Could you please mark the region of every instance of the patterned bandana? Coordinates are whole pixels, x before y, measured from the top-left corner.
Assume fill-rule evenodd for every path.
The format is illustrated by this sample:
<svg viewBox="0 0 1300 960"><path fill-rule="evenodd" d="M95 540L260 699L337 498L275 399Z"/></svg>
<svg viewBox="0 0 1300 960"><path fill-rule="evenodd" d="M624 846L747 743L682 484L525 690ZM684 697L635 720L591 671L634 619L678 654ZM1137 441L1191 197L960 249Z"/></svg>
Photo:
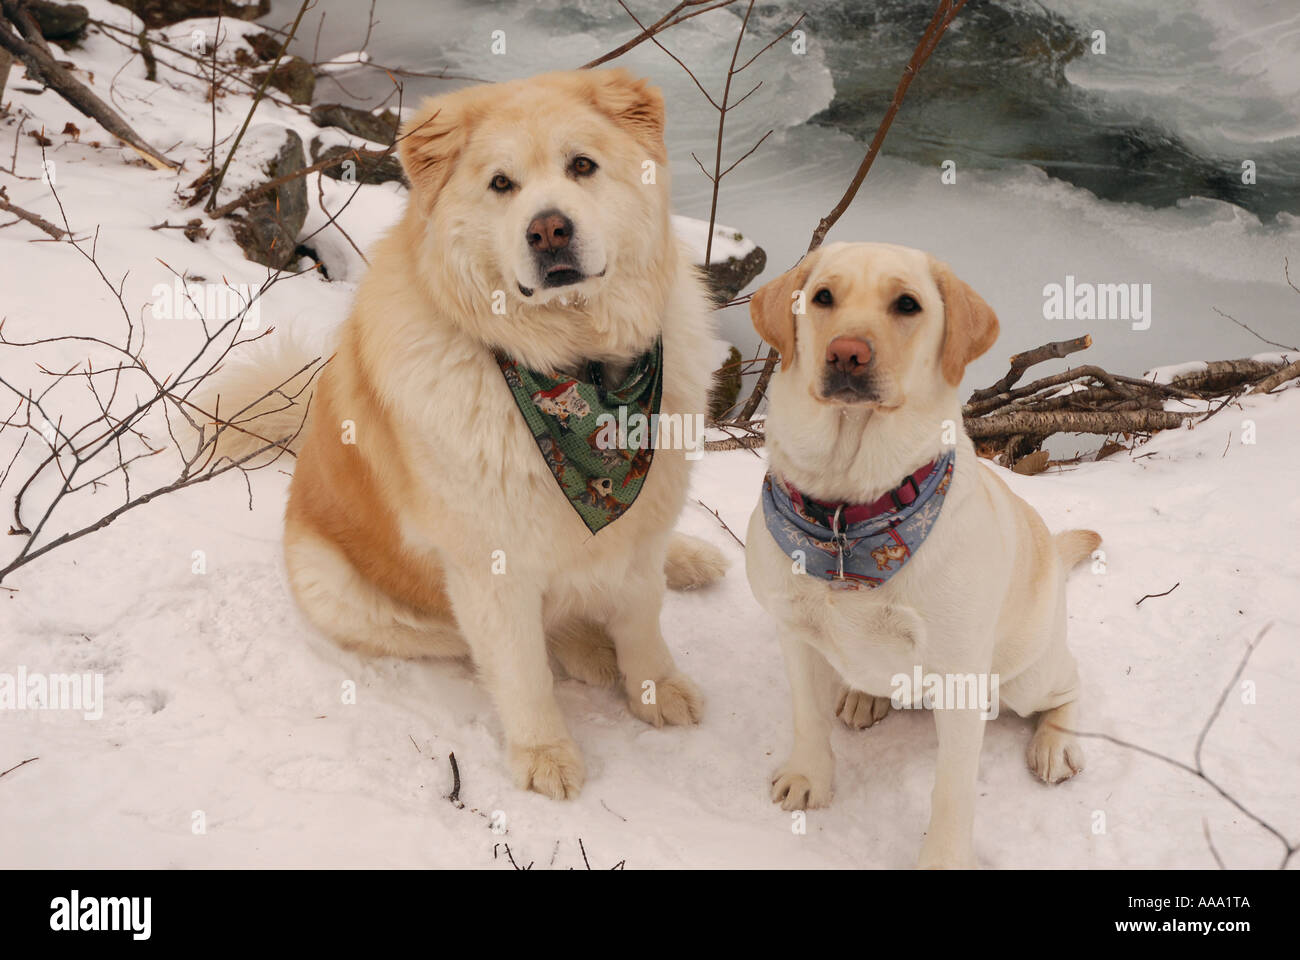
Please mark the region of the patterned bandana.
<svg viewBox="0 0 1300 960"><path fill-rule="evenodd" d="M594 534L623 514L638 496L653 460L653 433L662 400L662 341L635 361L620 386L606 389L600 365L589 362L583 378L556 377L526 369L499 350L493 352L513 397L557 483L588 529Z"/></svg>
<svg viewBox="0 0 1300 960"><path fill-rule="evenodd" d="M786 555L803 562L806 573L831 581L831 586L840 589L873 589L882 585L904 565L921 546L939 516L950 482L954 464L954 450L948 450L928 467L922 478L910 477L886 498L894 504L879 510L863 510L850 504L823 505L799 494L769 473L763 480L762 502L767 529ZM914 497L904 504L899 495L909 488ZM857 522L852 522L854 513L872 514Z"/></svg>

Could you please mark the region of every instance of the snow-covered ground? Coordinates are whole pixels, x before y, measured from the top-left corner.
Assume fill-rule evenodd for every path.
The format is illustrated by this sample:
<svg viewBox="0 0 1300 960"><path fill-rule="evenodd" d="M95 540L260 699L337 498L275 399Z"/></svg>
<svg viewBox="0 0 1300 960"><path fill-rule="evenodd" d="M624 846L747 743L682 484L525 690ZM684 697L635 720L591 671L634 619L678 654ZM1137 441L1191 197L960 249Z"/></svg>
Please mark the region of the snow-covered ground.
<svg viewBox="0 0 1300 960"><path fill-rule="evenodd" d="M689 504L680 527L717 543L735 562L722 585L669 598L662 621L671 648L708 697L699 728L652 730L628 714L617 694L561 680L558 695L589 768L580 798L561 804L513 788L503 768L498 720L465 664L359 659L316 637L291 604L279 563L280 523L289 477L273 469L252 474L250 492L236 475L159 499L12 574L0 592L0 672L103 674L103 717L90 720L77 711L0 710L0 771L39 756L0 778L0 865L24 867L274 865L509 866L504 844L521 866L591 867L736 866L910 867L927 820L934 751L933 723L921 712L896 712L870 731L836 730L837 795L830 809L810 812L805 835L767 797L768 778L790 744L788 689L774 628L749 594L740 548L702 505ZM1255 813L1294 839L1300 786L1300 643L1297 463L1300 389L1231 406L1192 430L1162 433L1137 451L1032 477L1005 476L1055 529L1088 525L1104 535L1105 569L1080 569L1070 584L1071 643L1083 672L1084 726L1191 762L1198 735L1250 642L1269 628L1204 745L1205 771ZM15 68L5 97L30 116L16 150L18 177L0 175L12 202L62 224L29 130L45 126L59 197L78 236L98 235L98 260L134 313L146 308L170 271L257 285L266 270L244 260L223 223L199 244L152 225L195 217L175 197L203 169L210 119L200 80L167 75L173 86L147 83L124 49L94 33L71 57L147 138L188 164L180 177L151 170L105 134L51 93L34 94ZM1103 740L1088 740L1085 773L1056 788L1034 782L1022 761L1030 724L1006 714L989 725L981 763L975 849L984 866L1214 866L1205 829L1229 867L1276 865L1280 843L1191 774ZM109 290L74 250L21 223L0 230L0 310L7 338L122 330L121 310ZM261 306L261 325L322 337L344 315L362 264L341 237L324 232L334 283L309 274L276 284ZM709 453L698 466L692 493L742 535L765 467L759 454ZM400 188L364 187L341 221L364 250L401 209ZM147 357L167 372L194 348L195 322L150 319ZM55 526L64 530L117 505L120 487L82 494ZM39 388L47 383L28 352L0 346L4 379ZM316 130L304 116L264 103L256 122L293 126L307 141ZM235 95L219 100L218 137L241 123L249 100ZM85 359L85 345L66 344L39 354L50 370ZM139 463L140 488L175 468L161 456ZM83 0L94 15L126 24L132 17L102 0ZM460 764L462 809L448 802L451 752ZM326 204L337 211L353 188L325 179ZM0 469L13 454L14 431L0 435ZM187 45L193 29L214 26L189 23L168 31ZM308 231L323 223L312 184ZM84 397L67 402L70 418L86 413ZM59 132L69 120L82 129L79 142Z"/></svg>

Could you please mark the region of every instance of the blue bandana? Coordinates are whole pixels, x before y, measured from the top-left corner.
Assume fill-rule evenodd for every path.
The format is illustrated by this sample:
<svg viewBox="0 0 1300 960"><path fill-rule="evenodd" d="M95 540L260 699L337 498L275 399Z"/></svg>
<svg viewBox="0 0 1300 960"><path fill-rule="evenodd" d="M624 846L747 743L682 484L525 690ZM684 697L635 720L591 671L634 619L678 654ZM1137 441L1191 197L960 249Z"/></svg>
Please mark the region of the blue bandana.
<svg viewBox="0 0 1300 960"><path fill-rule="evenodd" d="M766 526L779 547L794 560L801 560L808 574L830 581L833 587L842 589L877 588L899 571L921 546L937 519L949 487L955 459L954 451L950 449L937 459L926 475L917 481L910 477L900 489L887 495L894 505L858 522L843 523L845 515L855 512L853 505L843 504L832 507L811 501L768 473L764 478L762 500ZM897 493L910 486L914 498L903 504Z"/></svg>

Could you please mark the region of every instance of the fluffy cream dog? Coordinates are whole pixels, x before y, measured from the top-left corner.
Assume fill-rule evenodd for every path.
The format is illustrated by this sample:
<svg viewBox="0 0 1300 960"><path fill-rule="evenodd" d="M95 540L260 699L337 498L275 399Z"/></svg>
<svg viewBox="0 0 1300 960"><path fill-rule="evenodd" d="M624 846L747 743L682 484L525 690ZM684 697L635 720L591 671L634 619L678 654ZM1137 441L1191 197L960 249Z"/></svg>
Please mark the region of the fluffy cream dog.
<svg viewBox="0 0 1300 960"><path fill-rule="evenodd" d="M746 567L755 597L778 620L793 696L794 749L773 780L772 797L787 809L824 805L830 800L833 768L827 665L857 692L840 693L839 715L861 727L882 716L902 677L995 678L1001 702L1023 716L1042 713L1026 754L1032 772L1053 783L1082 770L1082 751L1072 734L1078 694L1077 666L1066 645L1065 584L1067 572L1101 543L1097 533L1075 529L1052 537L1038 514L978 459L963 429L958 389L965 366L993 345L999 326L993 310L946 266L923 252L888 244L827 245L754 294L750 313L761 336L781 351L781 368L771 381L766 435L773 489L779 497L794 489L784 514L761 503L749 523ZM923 866L973 866L973 811L986 704L935 703L938 750L930 822L919 857ZM845 538L849 573L834 540L800 539L811 526L789 525L789 502ZM881 521L885 546L871 552L869 535L853 543L855 511L862 531ZM811 545L812 559L787 548L795 541Z"/></svg>
<svg viewBox="0 0 1300 960"><path fill-rule="evenodd" d="M556 798L575 796L584 781L584 765L555 700L548 650L572 676L600 685L622 681L632 713L653 725L696 723L702 703L695 687L676 667L658 626L665 581L684 588L717 579L726 564L714 547L670 533L687 491L688 465L684 449L657 448L639 495L617 520L592 534L562 491L512 395L494 350L533 370L582 378L590 363L611 384L662 337L662 414L694 416L703 411L709 374L710 313L698 278L670 229L663 101L658 90L620 70L559 73L467 89L428 101L405 127L399 154L413 189L404 218L376 248L333 357L319 380L296 466L286 518L285 551L290 582L303 611L320 629L346 647L382 656L471 656L500 714L511 771L517 784ZM258 396L267 378L227 383L221 408L242 409L238 399ZM562 400L534 400L549 413L562 412ZM262 421L257 433L285 429Z"/></svg>

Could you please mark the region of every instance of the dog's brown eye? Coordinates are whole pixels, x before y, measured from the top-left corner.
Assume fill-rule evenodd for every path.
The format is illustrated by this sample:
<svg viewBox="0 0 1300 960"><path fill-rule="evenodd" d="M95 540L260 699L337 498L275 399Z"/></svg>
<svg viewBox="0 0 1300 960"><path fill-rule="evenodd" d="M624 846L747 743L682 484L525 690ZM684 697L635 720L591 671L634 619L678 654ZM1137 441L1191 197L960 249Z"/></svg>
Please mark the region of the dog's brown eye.
<svg viewBox="0 0 1300 960"><path fill-rule="evenodd" d="M497 192L506 192L513 188L514 184L510 179L503 174L497 173L490 182L490 188Z"/></svg>
<svg viewBox="0 0 1300 960"><path fill-rule="evenodd" d="M895 303L895 308L899 313L907 315L916 313L920 311L921 307L918 301L910 295L904 294L899 297Z"/></svg>
<svg viewBox="0 0 1300 960"><path fill-rule="evenodd" d="M814 298L814 302L825 306L829 306L833 304L833 298L831 292L826 288L822 288L815 293Z"/></svg>
<svg viewBox="0 0 1300 960"><path fill-rule="evenodd" d="M571 170L575 175L584 177L593 174L597 168L596 163L588 157L584 156L578 156L571 162Z"/></svg>

